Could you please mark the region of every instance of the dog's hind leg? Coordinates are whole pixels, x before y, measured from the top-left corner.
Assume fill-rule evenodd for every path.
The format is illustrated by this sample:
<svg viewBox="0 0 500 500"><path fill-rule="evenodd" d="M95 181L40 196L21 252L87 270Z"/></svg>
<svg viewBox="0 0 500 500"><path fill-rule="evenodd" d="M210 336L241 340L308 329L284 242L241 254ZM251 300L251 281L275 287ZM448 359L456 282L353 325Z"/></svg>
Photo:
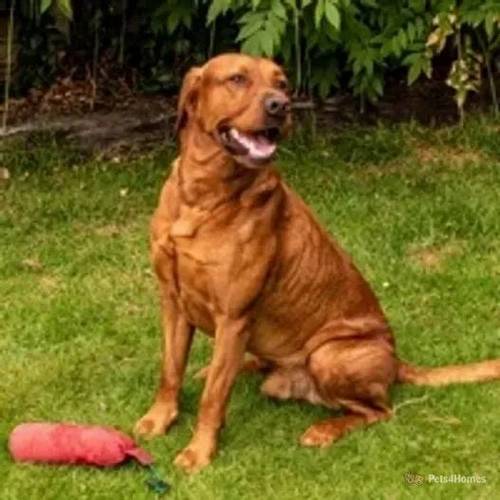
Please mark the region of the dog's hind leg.
<svg viewBox="0 0 500 500"><path fill-rule="evenodd" d="M309 356L308 370L314 382L318 394L327 406L334 408L340 406L346 410L346 415L325 420L312 425L302 436L300 440L304 446L326 447L350 431L391 417L390 401L388 391L395 378L397 363L394 356L392 344L385 339L376 337L371 339L352 339L332 340L322 345Z"/></svg>
<svg viewBox="0 0 500 500"><path fill-rule="evenodd" d="M305 446L326 447L339 439L347 433L358 428L366 426L376 422L390 418L390 412L372 410L367 407L364 413L347 413L346 415L335 418L328 419L316 423L309 427L300 438L300 443Z"/></svg>
<svg viewBox="0 0 500 500"><path fill-rule="evenodd" d="M282 400L292 399L303 400L307 401L313 404L326 404L319 395L312 377L305 367L296 366L298 367L280 368L276 368L267 376L261 386L261 392L266 396Z"/></svg>

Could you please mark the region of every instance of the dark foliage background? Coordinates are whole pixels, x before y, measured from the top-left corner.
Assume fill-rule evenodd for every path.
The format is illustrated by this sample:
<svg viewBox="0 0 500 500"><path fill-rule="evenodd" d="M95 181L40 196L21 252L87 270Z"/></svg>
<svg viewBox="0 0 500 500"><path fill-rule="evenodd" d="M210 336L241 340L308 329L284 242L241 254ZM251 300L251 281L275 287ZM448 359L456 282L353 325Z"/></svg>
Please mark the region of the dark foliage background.
<svg viewBox="0 0 500 500"><path fill-rule="evenodd" d="M13 83L14 94L23 95L30 89L50 86L57 75L70 75L74 79L97 81L105 73L109 79L120 77L133 89L148 92L176 92L182 75L187 68L223 51L234 50L274 57L288 68L297 96L325 98L340 91L355 95L361 107L380 98L391 79L404 79L409 86L421 78L441 78L453 89L458 109L462 113L467 96L483 87L487 88L493 108L498 113L496 82L500 64L500 0L158 0L13 0L14 4L5 1L0 13L5 33L9 11L13 8L15 23L14 35L17 69ZM4 53L8 35L3 33Z"/></svg>

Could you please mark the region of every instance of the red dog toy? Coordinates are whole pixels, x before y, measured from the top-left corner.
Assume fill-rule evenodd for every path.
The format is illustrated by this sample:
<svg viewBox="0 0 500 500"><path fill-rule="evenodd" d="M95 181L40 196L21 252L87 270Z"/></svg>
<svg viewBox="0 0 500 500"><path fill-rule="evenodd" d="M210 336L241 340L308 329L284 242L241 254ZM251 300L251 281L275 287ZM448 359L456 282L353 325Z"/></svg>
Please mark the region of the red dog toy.
<svg viewBox="0 0 500 500"><path fill-rule="evenodd" d="M131 458L135 459L148 470L149 476L146 483L151 490L158 494L163 494L169 491L170 485L160 478L153 466L153 459L151 455L141 448L128 436L112 428L106 427L69 424L39 423L28 423L18 425L11 433L9 441L9 449L14 461L23 462L57 464L76 464L109 467L115 466Z"/></svg>
<svg viewBox="0 0 500 500"><path fill-rule="evenodd" d="M109 467L117 465L130 458L134 458L142 465L149 465L153 463L153 458L144 450L138 447L132 439L124 434L114 429L105 427L68 424L38 423L25 423L17 426L10 435L9 446L10 452L15 461L22 462L38 462L58 464L82 464Z"/></svg>

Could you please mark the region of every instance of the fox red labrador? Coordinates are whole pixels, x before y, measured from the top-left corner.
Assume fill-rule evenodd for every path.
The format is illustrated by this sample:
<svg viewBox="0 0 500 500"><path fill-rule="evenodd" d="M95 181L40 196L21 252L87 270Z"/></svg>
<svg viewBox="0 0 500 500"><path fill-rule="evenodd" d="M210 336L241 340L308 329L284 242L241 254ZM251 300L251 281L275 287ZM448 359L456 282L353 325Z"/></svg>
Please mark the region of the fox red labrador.
<svg viewBox="0 0 500 500"><path fill-rule="evenodd" d="M195 327L214 337L213 356L208 368L196 427L189 445L176 456L175 463L190 472L208 465L216 451L219 432L224 423L225 411L232 386L248 352L255 357L255 366L265 367L268 373L261 390L267 396L283 399L295 398L345 411L343 415L313 424L299 439L304 446L327 446L351 430L391 417L389 389L396 382L433 385L490 380L500 378L500 359L467 365L438 368L417 368L398 359L391 329L373 292L352 261L322 227L300 197L282 179L272 164L278 141L288 131L291 121L287 80L281 68L270 60L227 53L187 72L179 98L177 127L180 137L180 153L163 188L151 228L151 254L160 289L164 336L164 352L161 382L151 409L135 425L139 435L152 436L164 434L179 414L179 395Z"/></svg>

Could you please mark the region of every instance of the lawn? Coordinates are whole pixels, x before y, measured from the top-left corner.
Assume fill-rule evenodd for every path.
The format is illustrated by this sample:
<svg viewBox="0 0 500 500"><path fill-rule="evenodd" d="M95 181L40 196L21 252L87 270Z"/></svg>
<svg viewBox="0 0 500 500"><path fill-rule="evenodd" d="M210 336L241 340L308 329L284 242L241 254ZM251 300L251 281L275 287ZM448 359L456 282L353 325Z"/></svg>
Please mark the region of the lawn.
<svg viewBox="0 0 500 500"><path fill-rule="evenodd" d="M155 498L144 486L145 472L133 464L114 470L13 465L6 449L8 433L19 422L40 420L89 422L112 425L128 432L150 404L158 377L160 358L159 314L154 280L148 261L148 222L174 152L167 147L137 159L109 161L85 159L71 149L45 137L1 146L0 165L10 168L11 180L0 185L0 500ZM281 149L279 163L285 179L309 202L325 225L348 250L373 285L393 325L402 358L421 364L440 365L500 356L500 124L478 117L461 128L430 130L412 124L353 129L314 139L305 131ZM211 466L196 476L188 476L176 470L171 462L190 437L202 384L192 377L210 356L210 345L201 333L196 339L185 382L182 417L167 436L144 444L157 458L159 473L172 484L170 499L206 499L497 498L500 494L500 383L433 389L399 386L392 391L397 414L392 420L352 434L327 450L302 449L297 438L312 422L329 414L326 410L304 404L266 400L259 393L260 376L241 375L234 389L219 454ZM485 484L406 484L405 473L483 475Z"/></svg>

